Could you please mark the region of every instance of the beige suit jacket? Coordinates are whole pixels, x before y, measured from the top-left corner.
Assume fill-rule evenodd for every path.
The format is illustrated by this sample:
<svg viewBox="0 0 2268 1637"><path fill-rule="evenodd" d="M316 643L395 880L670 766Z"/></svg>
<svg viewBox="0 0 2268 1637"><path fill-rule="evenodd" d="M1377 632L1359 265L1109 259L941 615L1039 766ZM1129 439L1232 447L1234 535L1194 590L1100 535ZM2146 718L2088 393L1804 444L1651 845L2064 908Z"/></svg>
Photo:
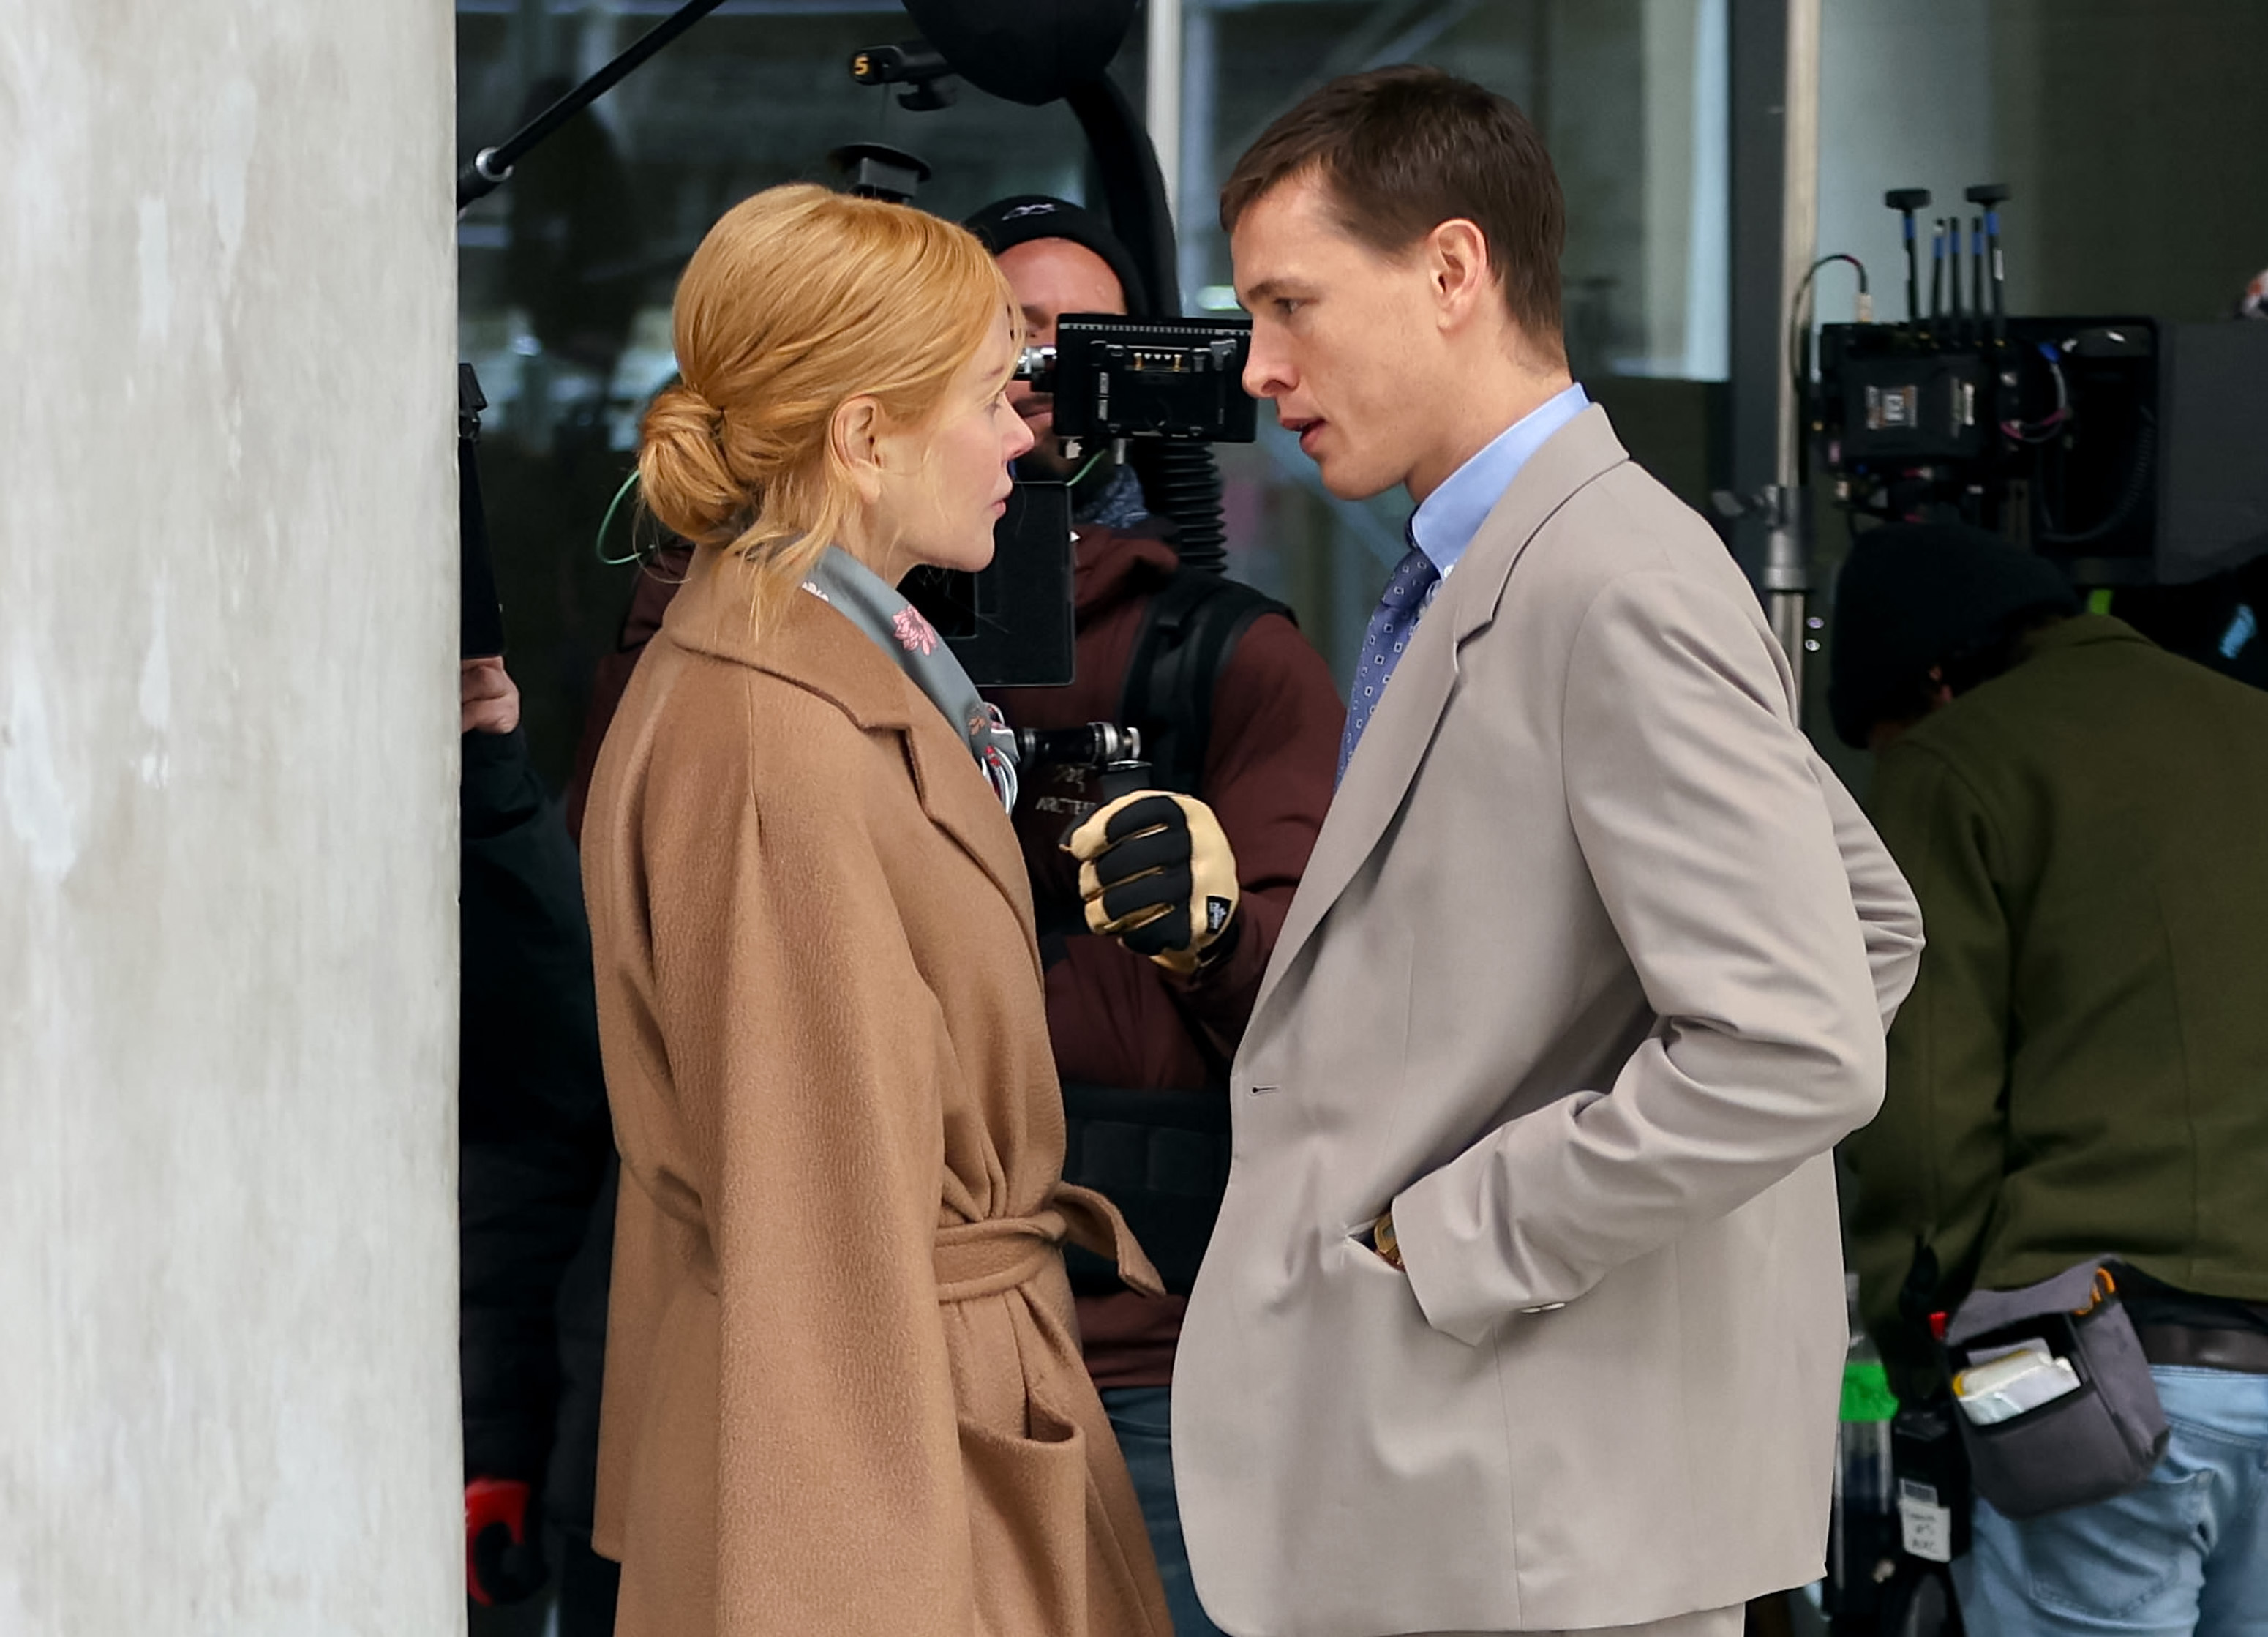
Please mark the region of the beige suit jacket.
<svg viewBox="0 0 2268 1637"><path fill-rule="evenodd" d="M1795 728L1791 674L1749 589L1710 528L1633 464L1595 407L1563 429L1523 468L1422 620L1337 793L1235 1061L1233 1175L1177 1355L1173 1437L1182 1520L1198 1591L1215 1620L1239 1637L1347 1637L1630 1625L1729 1604L1818 1577L1823 1561L1845 1310L1830 1147L1872 1116L1883 1093L1886 1021L1911 984L1922 941L1915 902L1858 808ZM1399 1273L1351 1237L1390 1203L1409 1269Z"/></svg>

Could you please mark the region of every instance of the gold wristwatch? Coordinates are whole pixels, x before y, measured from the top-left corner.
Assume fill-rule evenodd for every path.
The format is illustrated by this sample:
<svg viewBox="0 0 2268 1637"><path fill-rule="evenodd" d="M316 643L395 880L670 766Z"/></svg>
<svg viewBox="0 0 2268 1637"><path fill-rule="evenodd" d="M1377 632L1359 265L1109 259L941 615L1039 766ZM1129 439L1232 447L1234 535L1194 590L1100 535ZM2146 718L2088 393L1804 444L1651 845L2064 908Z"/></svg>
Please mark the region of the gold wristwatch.
<svg viewBox="0 0 2268 1637"><path fill-rule="evenodd" d="M1379 1215L1371 1225L1368 1238L1369 1247L1390 1265L1399 1270L1405 1267L1395 1231L1391 1210Z"/></svg>

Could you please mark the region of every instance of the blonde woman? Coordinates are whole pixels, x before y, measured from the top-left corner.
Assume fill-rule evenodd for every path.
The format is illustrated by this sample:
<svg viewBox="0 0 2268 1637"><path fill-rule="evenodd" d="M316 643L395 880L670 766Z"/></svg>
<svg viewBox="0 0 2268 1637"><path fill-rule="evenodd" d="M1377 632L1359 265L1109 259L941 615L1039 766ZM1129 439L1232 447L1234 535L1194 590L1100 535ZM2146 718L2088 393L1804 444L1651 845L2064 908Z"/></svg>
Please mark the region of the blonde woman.
<svg viewBox="0 0 2268 1637"><path fill-rule="evenodd" d="M600 757L584 838L606 1067L623 1168L602 1430L597 1545L622 1562L622 1637L1169 1635L1165 1606L1130 1482L1079 1355L1059 1246L1076 1238L1154 1289L1154 1276L1106 1203L1060 1183L1064 1135L1022 860L1005 811L1014 771L995 718L895 582L915 564L982 567L1028 434L1004 399L1020 337L1005 284L963 230L906 208L794 186L756 195L719 221L687 267L674 312L681 381L646 415L638 461L646 504L698 546L688 583L638 667Z"/></svg>

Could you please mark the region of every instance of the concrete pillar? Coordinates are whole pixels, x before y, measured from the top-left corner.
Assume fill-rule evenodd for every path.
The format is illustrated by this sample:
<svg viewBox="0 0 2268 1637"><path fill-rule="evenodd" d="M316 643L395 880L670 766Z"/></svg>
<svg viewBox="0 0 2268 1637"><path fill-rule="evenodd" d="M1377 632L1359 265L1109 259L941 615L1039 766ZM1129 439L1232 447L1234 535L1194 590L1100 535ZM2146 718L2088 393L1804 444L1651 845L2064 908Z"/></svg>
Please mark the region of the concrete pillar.
<svg viewBox="0 0 2268 1637"><path fill-rule="evenodd" d="M454 1278L455 734L451 10L446 0L102 0L16 4L0 33L0 1631L11 1637L313 1637L462 1630Z"/></svg>

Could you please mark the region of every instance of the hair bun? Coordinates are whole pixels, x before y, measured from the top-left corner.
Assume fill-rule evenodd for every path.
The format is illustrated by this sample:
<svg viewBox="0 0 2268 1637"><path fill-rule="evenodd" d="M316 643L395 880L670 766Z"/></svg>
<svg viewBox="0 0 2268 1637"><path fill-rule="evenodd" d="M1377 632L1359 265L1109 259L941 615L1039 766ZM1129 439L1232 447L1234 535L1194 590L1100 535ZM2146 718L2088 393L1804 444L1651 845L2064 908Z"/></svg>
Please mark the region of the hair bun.
<svg viewBox="0 0 2268 1637"><path fill-rule="evenodd" d="M719 436L724 415L703 394L681 381L665 387L653 399L643 419L637 464L644 504L664 525L690 540L700 541L717 535L747 510L750 498L734 480Z"/></svg>

